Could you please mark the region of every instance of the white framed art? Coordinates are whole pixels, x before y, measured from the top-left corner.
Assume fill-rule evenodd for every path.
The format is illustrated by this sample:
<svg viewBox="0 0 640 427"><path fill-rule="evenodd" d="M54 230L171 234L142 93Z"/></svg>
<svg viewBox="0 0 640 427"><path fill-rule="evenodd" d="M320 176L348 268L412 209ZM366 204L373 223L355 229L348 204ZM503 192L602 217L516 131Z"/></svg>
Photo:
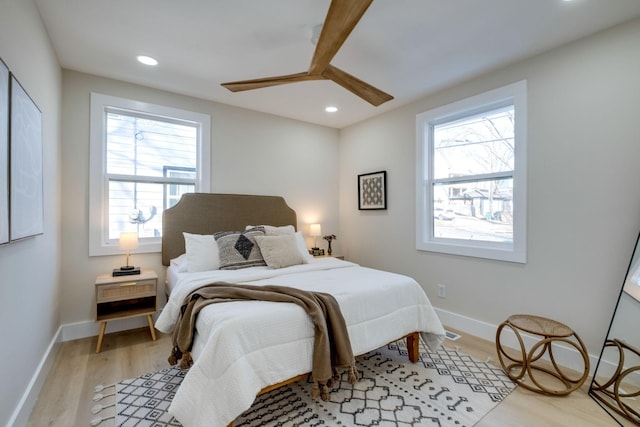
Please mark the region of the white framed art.
<svg viewBox="0 0 640 427"><path fill-rule="evenodd" d="M42 115L40 110L18 81L15 76L11 73L10 98L10 200L10 240L14 241L43 233L43 172L42 149Z"/></svg>
<svg viewBox="0 0 640 427"><path fill-rule="evenodd" d="M9 148L9 69L0 58L0 245L5 244L9 242L9 160L8 156Z"/></svg>

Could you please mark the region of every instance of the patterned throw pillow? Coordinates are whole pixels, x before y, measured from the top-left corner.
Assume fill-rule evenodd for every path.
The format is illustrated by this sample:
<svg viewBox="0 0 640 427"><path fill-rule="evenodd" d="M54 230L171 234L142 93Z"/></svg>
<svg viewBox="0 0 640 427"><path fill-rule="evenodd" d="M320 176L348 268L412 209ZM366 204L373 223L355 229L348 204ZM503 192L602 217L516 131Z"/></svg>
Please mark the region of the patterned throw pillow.
<svg viewBox="0 0 640 427"><path fill-rule="evenodd" d="M232 270L258 266L265 266L267 265L255 240L255 236L265 236L264 227L256 227L243 231L232 231L215 233L214 237L219 246L220 270Z"/></svg>

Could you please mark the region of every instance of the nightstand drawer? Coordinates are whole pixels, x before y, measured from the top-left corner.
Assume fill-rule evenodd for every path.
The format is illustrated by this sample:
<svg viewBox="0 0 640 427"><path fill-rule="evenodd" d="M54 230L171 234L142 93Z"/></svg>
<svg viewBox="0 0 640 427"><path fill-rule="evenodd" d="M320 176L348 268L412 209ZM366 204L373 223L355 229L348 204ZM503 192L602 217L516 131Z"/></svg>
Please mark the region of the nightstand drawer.
<svg viewBox="0 0 640 427"><path fill-rule="evenodd" d="M147 297L156 295L156 280L132 280L130 281L105 285L100 285L96 286L96 302L100 303L124 300L129 299Z"/></svg>

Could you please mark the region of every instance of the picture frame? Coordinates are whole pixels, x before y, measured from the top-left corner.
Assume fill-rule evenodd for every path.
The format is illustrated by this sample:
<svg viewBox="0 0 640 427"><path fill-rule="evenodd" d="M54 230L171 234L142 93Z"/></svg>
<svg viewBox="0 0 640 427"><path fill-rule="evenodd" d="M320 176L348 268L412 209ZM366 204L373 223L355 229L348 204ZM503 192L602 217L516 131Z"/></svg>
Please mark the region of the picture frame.
<svg viewBox="0 0 640 427"><path fill-rule="evenodd" d="M0 245L9 243L9 104L10 77L9 69L0 57Z"/></svg>
<svg viewBox="0 0 640 427"><path fill-rule="evenodd" d="M14 75L10 72L10 130L9 134L10 172L10 200L9 204L10 214L10 241L19 240L44 233L43 173L42 114L40 110Z"/></svg>
<svg viewBox="0 0 640 427"><path fill-rule="evenodd" d="M377 172L362 174L358 175L358 210L383 210L387 209L386 171Z"/></svg>

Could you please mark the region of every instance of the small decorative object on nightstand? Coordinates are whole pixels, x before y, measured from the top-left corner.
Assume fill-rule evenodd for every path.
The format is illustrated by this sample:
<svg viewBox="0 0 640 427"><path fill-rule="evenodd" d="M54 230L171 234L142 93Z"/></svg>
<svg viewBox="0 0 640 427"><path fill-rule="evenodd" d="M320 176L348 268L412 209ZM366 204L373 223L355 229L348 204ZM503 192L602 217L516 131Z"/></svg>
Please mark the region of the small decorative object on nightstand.
<svg viewBox="0 0 640 427"><path fill-rule="evenodd" d="M336 235L333 234L329 235L323 236L323 239L328 241L328 246L327 253L328 255L332 255L332 248L331 246L332 240L337 240L337 239Z"/></svg>
<svg viewBox="0 0 640 427"><path fill-rule="evenodd" d="M112 276L117 276L136 275L140 274L140 268L129 265L130 250L138 249L138 235L137 231L135 232L121 232L119 242L119 250L126 250L126 265L122 266L118 269L113 270Z"/></svg>
<svg viewBox="0 0 640 427"><path fill-rule="evenodd" d="M101 322L100 331L96 348L96 353L100 352L107 322L111 320L130 318L146 315L152 339L156 341L156 336L152 316L157 310L157 274L151 270L145 270L134 278L126 276L113 276L109 274L98 275L95 283L96 293L96 321Z"/></svg>

